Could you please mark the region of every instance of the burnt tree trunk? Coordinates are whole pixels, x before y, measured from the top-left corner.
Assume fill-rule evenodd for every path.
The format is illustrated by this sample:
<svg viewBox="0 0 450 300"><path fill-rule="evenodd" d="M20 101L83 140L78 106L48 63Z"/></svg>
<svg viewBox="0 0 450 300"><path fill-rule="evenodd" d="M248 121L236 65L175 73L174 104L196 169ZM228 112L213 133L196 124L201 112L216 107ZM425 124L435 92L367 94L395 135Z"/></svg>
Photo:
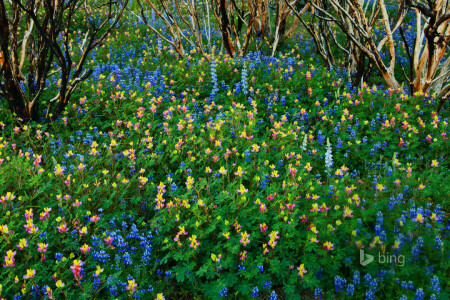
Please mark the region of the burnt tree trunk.
<svg viewBox="0 0 450 300"><path fill-rule="evenodd" d="M225 48L228 54L232 57L234 57L234 48L232 44L231 38L229 35L229 27L230 25L227 13L226 0L220 0L220 4L219 8L221 16L221 29L223 41Z"/></svg>

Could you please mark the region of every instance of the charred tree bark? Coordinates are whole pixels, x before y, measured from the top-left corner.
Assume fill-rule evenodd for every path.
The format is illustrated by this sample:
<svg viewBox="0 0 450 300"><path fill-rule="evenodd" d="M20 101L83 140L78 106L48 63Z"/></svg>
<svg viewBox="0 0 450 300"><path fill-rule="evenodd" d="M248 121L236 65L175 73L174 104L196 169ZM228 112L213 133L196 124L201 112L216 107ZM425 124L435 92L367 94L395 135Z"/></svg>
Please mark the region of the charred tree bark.
<svg viewBox="0 0 450 300"><path fill-rule="evenodd" d="M228 17L227 11L226 0L220 0L219 8L220 12L221 22L221 28L220 28L222 35L224 46L228 54L232 57L234 57L234 49L232 41L231 42L230 32L229 27L230 29L230 23Z"/></svg>
<svg viewBox="0 0 450 300"><path fill-rule="evenodd" d="M360 55L357 60L356 73L352 82L352 86L359 86L364 77L364 76L366 73L366 66L365 55L363 54Z"/></svg>

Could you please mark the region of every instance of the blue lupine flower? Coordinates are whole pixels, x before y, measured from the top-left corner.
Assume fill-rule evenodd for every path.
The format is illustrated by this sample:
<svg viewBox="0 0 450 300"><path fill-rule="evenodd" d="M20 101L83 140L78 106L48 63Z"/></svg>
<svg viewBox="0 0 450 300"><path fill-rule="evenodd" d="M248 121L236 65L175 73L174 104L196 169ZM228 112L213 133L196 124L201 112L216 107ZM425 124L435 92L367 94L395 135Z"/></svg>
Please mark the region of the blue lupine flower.
<svg viewBox="0 0 450 300"><path fill-rule="evenodd" d="M244 62L244 64L241 75L241 82L242 92L246 95L248 94L248 90L247 75L247 66Z"/></svg>
<svg viewBox="0 0 450 300"><path fill-rule="evenodd" d="M417 240L417 244L414 245L412 251L412 259L417 259L419 255L422 251L423 244L423 240L422 237L419 237Z"/></svg>
<svg viewBox="0 0 450 300"><path fill-rule="evenodd" d="M320 145L324 145L325 143L325 136L323 135L321 130L318 131L317 141L318 141Z"/></svg>
<svg viewBox="0 0 450 300"><path fill-rule="evenodd" d="M370 274L366 274L364 277L364 280L365 284L370 286L370 284L372 280L372 278Z"/></svg>
<svg viewBox="0 0 450 300"><path fill-rule="evenodd" d="M345 279L340 277L341 276L336 276L334 279L335 291L338 292L344 289L346 284L346 280Z"/></svg>
<svg viewBox="0 0 450 300"><path fill-rule="evenodd" d="M359 285L360 281L360 275L359 271L355 271L353 275L353 282L352 280L353 285Z"/></svg>
<svg viewBox="0 0 450 300"><path fill-rule="evenodd" d="M248 150L247 149L244 153L246 163L247 162L251 161L251 159L249 157L251 156L251 152Z"/></svg>
<svg viewBox="0 0 450 300"><path fill-rule="evenodd" d="M259 295L259 291L257 287L254 287L251 292L251 297L258 297Z"/></svg>
<svg viewBox="0 0 450 300"><path fill-rule="evenodd" d="M213 60L211 62L211 81L213 85L213 88L211 92L211 97L214 97L219 90L218 86L216 70L216 62L217 61Z"/></svg>
<svg viewBox="0 0 450 300"><path fill-rule="evenodd" d="M316 288L314 291L314 299L321 300L322 298L322 290L320 288Z"/></svg>
<svg viewBox="0 0 450 300"><path fill-rule="evenodd" d="M257 269L258 268L260 273L263 273L264 271L264 269L263 265L257 265Z"/></svg>
<svg viewBox="0 0 450 300"><path fill-rule="evenodd" d="M128 252L125 252L123 256L123 260L125 265L131 265L133 264L130 256Z"/></svg>
<svg viewBox="0 0 450 300"><path fill-rule="evenodd" d="M437 276L433 276L431 279L431 286L430 288L433 294L439 295L440 293L440 285L439 278Z"/></svg>
<svg viewBox="0 0 450 300"><path fill-rule="evenodd" d="M347 294L347 296L353 296L354 292L354 285L352 284L348 284L346 292Z"/></svg>
<svg viewBox="0 0 450 300"><path fill-rule="evenodd" d="M227 297L228 290L226 286L224 286L222 290L219 292L219 296L222 297Z"/></svg>
<svg viewBox="0 0 450 300"><path fill-rule="evenodd" d="M278 296L275 291L271 291L273 292L270 294L269 300L277 300L278 298Z"/></svg>
<svg viewBox="0 0 450 300"><path fill-rule="evenodd" d="M260 189L266 189L268 185L270 182L270 180L266 179L264 180L260 183Z"/></svg>
<svg viewBox="0 0 450 300"><path fill-rule="evenodd" d="M62 257L63 259L63 254L59 253L56 253L55 256L55 258L57 262L61 261Z"/></svg>
<svg viewBox="0 0 450 300"><path fill-rule="evenodd" d="M375 289L371 288L372 289L367 290L365 296L365 300L370 300L374 299L375 295L374 295L376 291Z"/></svg>
<svg viewBox="0 0 450 300"><path fill-rule="evenodd" d="M336 148L338 149L342 148L343 144L343 142L340 137L339 137L337 141Z"/></svg>
<svg viewBox="0 0 450 300"><path fill-rule="evenodd" d="M244 267L241 263L239 266L238 264L238 274L241 270L245 270L246 269L245 266Z"/></svg>
<svg viewBox="0 0 450 300"><path fill-rule="evenodd" d="M422 288L420 288L416 290L416 294L415 295L414 300L423 300L424 298L424 293Z"/></svg>
<svg viewBox="0 0 450 300"><path fill-rule="evenodd" d="M278 168L282 168L284 162L282 161L284 160L279 160L277 164Z"/></svg>
<svg viewBox="0 0 450 300"><path fill-rule="evenodd" d="M439 250L441 249L442 245L443 244L440 236L436 236L435 241L435 245L433 247L434 249Z"/></svg>

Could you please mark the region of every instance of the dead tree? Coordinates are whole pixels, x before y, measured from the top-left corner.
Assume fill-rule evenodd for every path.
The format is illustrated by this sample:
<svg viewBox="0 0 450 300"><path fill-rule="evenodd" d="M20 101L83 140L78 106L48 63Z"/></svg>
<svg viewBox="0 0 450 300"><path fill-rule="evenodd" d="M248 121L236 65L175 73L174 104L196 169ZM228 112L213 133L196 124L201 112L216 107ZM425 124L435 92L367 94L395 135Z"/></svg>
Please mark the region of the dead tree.
<svg viewBox="0 0 450 300"><path fill-rule="evenodd" d="M256 16L255 21L253 24L256 36L259 37L267 36L267 34L271 32L270 20L269 1L270 0L260 0L255 3L256 5ZM253 1L249 3L253 4Z"/></svg>
<svg viewBox="0 0 450 300"><path fill-rule="evenodd" d="M186 53L182 42L185 41L201 53L205 53L202 34L202 26L206 29L208 41L208 45L211 46L210 41L211 37L210 10L209 1L203 2L203 6L199 5L199 1L193 0L183 0L185 1L175 0L171 1L167 0L156 0L158 1L145 0L146 6L140 0L136 0L139 6L140 15L135 15L142 20L146 26L158 35L158 37L168 43L177 52L180 57L185 57ZM158 18L163 23L165 28L163 28L157 24L152 24L145 15L148 8L152 9ZM168 32L171 38L165 37ZM203 25L200 16L203 15ZM187 29L187 33L183 32Z"/></svg>
<svg viewBox="0 0 450 300"><path fill-rule="evenodd" d="M138 17L154 32L174 49L181 58L186 56L184 48L187 43L201 52L205 53L203 33L205 33L209 47L211 49L211 28L214 24L210 18L210 12L215 20L222 37L222 45L230 56L245 56L251 38L258 37L266 37L269 32L275 32L271 40L272 46L272 56L276 51L278 45L286 33L292 34L298 24L297 20L290 29L286 28L287 20L293 14L283 0L274 1L277 7L274 24L270 23L270 0L206 0L202 1L190 0L144 0L137 0L140 10ZM146 14L149 8L154 12L160 22L154 23L149 21ZM290 5L296 5L301 0L290 0Z"/></svg>
<svg viewBox="0 0 450 300"><path fill-rule="evenodd" d="M277 2L277 8L276 12L275 25L274 36L272 44L272 56L274 56L278 46L281 40L285 35L286 31L286 26L288 18L292 15L291 7L296 7L300 0L282 0ZM295 22L292 27L294 29L297 25ZM292 29L288 29L289 33L294 31Z"/></svg>
<svg viewBox="0 0 450 300"><path fill-rule="evenodd" d="M246 53L249 42L252 35L253 22L254 22L257 15L257 8L254 4L254 2L259 0L249 0L248 2L243 0L239 4L234 0L212 0L213 12L221 33L223 44L227 52L231 57L238 56L242 56ZM244 26L245 24L245 32L242 39L240 33ZM236 16L238 20L237 25L234 21Z"/></svg>
<svg viewBox="0 0 450 300"><path fill-rule="evenodd" d="M308 3L304 6L299 13L295 8L295 6L291 5L288 0L284 0L286 5L293 13L296 18L296 21L293 26L297 26L299 20L305 28L313 39L316 47L316 50L326 64L328 69L329 69L335 65L334 57L332 52L330 42L335 41L336 45L344 52L348 54L349 50L342 46L338 43L335 35L333 30L331 30L329 24L323 18L319 18L316 16L314 8ZM303 15L309 10L311 13L311 19L307 22L303 20ZM330 37L331 34L332 40Z"/></svg>
<svg viewBox="0 0 450 300"><path fill-rule="evenodd" d="M29 0L24 3L20 0L0 1L0 51L2 58L0 70L0 96L6 99L11 111L21 120L26 121L33 120L37 122L40 118L40 108L45 104L46 110L45 121L53 121L63 112L77 86L91 75L92 71L83 68L90 52L103 43L107 36L118 26L120 18L127 4L128 0L114 2L110 0L85 1L77 0L66 1L56 0ZM70 28L74 25L74 17L83 15L86 21L83 41L79 47L72 45ZM59 74L59 82L57 87L47 85L47 79L53 74ZM102 17L95 19L91 18L94 12L98 12ZM75 58L74 51L80 52ZM58 68L52 68L55 62Z"/></svg>
<svg viewBox="0 0 450 300"><path fill-rule="evenodd" d="M218 18L218 24L220 29L224 28L221 32L224 39L224 44L230 54L234 53L233 41L229 40L234 32L240 32L245 22L240 9L233 0L227 5L227 1L217 0L206 0L202 1L190 0L145 0L144 2L137 0L139 8L139 14L134 14L138 18L162 40L171 46L179 56L183 58L186 56L185 45L187 44L196 49L201 53L205 53L205 48L203 38L203 32L206 33L207 43L211 50L211 18ZM159 20L151 23L146 14L151 9ZM238 16L237 25L234 24L234 13L237 12Z"/></svg>
<svg viewBox="0 0 450 300"><path fill-rule="evenodd" d="M450 84L448 80L450 76L450 56L447 52L450 41L450 2L447 0L427 1L424 3L420 1L406 0L406 4L416 10L416 25L417 35L413 51L411 57L411 62L414 68L414 75L407 79L412 83L413 91L421 91L425 92L429 90L436 91L446 98L450 96ZM448 55L445 61L441 63L446 53ZM405 47L408 47L407 51L412 52L405 43ZM426 23L422 26L422 20Z"/></svg>
<svg viewBox="0 0 450 300"><path fill-rule="evenodd" d="M287 20L292 14L287 4L282 0L275 1L276 8L274 24L271 24L269 0L212 0L215 16L221 32L224 46L227 52L231 56L242 56L246 54L247 49L250 39L256 37L266 37L269 32L273 32L273 36L271 40L272 56L274 55L281 40L285 37L286 33L292 34L297 26L297 21L290 28L286 28ZM289 4L295 6L300 0L290 0Z"/></svg>
<svg viewBox="0 0 450 300"><path fill-rule="evenodd" d="M450 56L443 63L442 60L448 52L447 47L450 41L450 2L446 0L427 1L405 0L397 0L398 8L394 18L390 19L384 0L368 1L370 0L307 0L311 7L315 9L317 17L339 28L342 33L347 37L348 43L349 66L351 70L356 70L358 76L364 73L366 59L379 70L388 86L398 90L401 86L396 77L395 72L396 60L394 35L395 31L400 30L408 10L412 9L416 11L416 24L417 35L414 48L410 49L404 39L411 66L409 77L401 65L402 71L409 82L413 92L425 92L432 91L444 96L450 93L450 84L448 80L450 74ZM376 22L384 27L386 35L379 40L374 33ZM382 58L382 52L389 58L386 63ZM328 3L328 7L324 8L324 3ZM422 26L422 20L426 24Z"/></svg>

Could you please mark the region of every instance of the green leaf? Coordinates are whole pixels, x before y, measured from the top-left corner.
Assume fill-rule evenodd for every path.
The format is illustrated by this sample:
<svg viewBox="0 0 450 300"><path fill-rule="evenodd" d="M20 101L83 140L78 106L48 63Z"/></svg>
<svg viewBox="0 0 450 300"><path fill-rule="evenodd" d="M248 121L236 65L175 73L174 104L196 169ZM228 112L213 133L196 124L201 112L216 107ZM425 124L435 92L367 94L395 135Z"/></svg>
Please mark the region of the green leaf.
<svg viewBox="0 0 450 300"><path fill-rule="evenodd" d="M245 281L237 285L236 286L236 290L239 292L240 296L248 295L252 287L251 286L248 282Z"/></svg>
<svg viewBox="0 0 450 300"><path fill-rule="evenodd" d="M281 269L280 264L280 260L276 259L274 259L270 261L270 266L269 268L271 273L278 275L280 273Z"/></svg>
<svg viewBox="0 0 450 300"><path fill-rule="evenodd" d="M202 266L196 273L196 275L201 276L203 276L208 270L208 264L207 266L206 264Z"/></svg>
<svg viewBox="0 0 450 300"><path fill-rule="evenodd" d="M295 290L295 285L289 284L290 285L285 285L283 289L287 296L288 294L289 298L290 299L301 299L300 295L295 293L296 289Z"/></svg>

